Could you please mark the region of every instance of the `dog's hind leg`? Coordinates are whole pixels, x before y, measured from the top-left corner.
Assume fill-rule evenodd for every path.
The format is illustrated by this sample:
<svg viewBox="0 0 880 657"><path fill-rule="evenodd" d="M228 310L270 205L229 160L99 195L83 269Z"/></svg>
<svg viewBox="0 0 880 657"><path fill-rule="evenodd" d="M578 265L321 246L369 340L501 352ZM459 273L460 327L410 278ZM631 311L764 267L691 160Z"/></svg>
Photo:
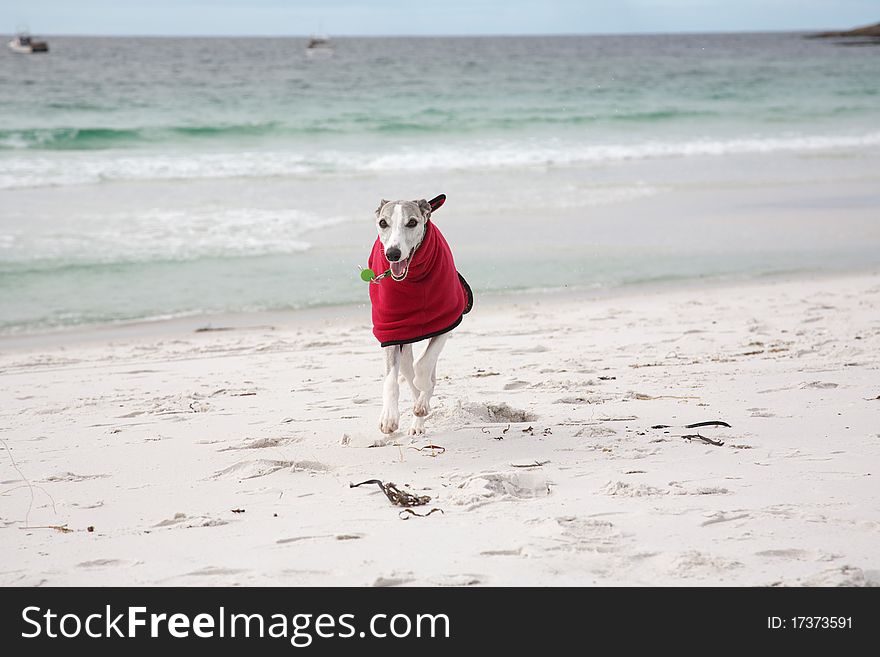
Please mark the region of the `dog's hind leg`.
<svg viewBox="0 0 880 657"><path fill-rule="evenodd" d="M385 363L385 369L386 373L383 386L383 407L380 419L380 429L383 433L390 434L397 430L399 425L399 386L398 377L400 372L401 354L401 347L395 346L384 347Z"/></svg>
<svg viewBox="0 0 880 657"><path fill-rule="evenodd" d="M419 391L414 384L414 379L415 375L413 361L413 348L412 344L406 344L402 346L400 358L400 377L408 383L413 395L414 400L418 397Z"/></svg>
<svg viewBox="0 0 880 657"><path fill-rule="evenodd" d="M436 367L439 356L448 338L448 333L431 338L425 351L414 366L414 385L420 391L414 405L413 412L417 419L421 420L419 433L423 432L424 417L430 412L430 401L433 394L436 382Z"/></svg>
<svg viewBox="0 0 880 657"><path fill-rule="evenodd" d="M413 361L413 349L412 344L407 344L402 347L400 367L401 378L407 382L412 392L414 405L416 403L421 393L414 383L415 373ZM424 417L414 416L408 433L410 436L424 434Z"/></svg>

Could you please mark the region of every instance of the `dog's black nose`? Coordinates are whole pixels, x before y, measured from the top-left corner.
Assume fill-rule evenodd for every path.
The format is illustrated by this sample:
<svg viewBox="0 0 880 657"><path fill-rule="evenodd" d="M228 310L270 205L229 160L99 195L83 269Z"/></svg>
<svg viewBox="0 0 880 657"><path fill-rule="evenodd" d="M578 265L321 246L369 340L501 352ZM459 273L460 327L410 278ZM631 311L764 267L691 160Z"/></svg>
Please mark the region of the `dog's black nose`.
<svg viewBox="0 0 880 657"><path fill-rule="evenodd" d="M393 247L386 250L385 254L386 258L389 262L395 262L400 260L401 256L401 249Z"/></svg>

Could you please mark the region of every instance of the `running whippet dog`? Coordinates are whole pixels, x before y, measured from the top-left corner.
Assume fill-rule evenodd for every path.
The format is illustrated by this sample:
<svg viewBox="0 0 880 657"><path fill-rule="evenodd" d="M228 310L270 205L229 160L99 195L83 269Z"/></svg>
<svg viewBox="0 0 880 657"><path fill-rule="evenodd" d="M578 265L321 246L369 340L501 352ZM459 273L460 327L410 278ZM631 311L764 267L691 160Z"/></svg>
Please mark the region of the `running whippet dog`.
<svg viewBox="0 0 880 657"><path fill-rule="evenodd" d="M425 418L430 413L430 403L436 383L436 364L450 333L472 307L473 297L470 287L456 270L451 250L440 232L431 221L432 212L443 204L446 197L442 195L430 201L381 201L376 213L377 238L368 261L373 272L384 272L374 278L369 286L372 307L373 333L380 342L385 354L385 373L380 430L389 435L399 428L399 376L409 384L414 397L413 418L408 435L423 435ZM414 362L413 343L428 339L424 353Z"/></svg>

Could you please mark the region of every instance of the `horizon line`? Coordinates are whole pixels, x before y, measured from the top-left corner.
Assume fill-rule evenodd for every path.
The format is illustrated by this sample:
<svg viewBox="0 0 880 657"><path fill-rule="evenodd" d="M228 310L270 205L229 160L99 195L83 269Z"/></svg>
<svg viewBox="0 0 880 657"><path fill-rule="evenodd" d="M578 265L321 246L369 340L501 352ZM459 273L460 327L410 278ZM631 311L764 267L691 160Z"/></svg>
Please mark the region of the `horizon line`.
<svg viewBox="0 0 880 657"><path fill-rule="evenodd" d="M822 27L779 29L718 30L633 31L629 32L561 32L531 33L484 33L462 34L362 34L345 33L337 34L328 33L266 34L214 33L167 34L153 33L120 33L116 34L86 33L38 32L40 36L55 37L86 38L268 38L274 39L323 37L328 38L365 38L388 39L419 38L495 38L611 36L634 36L752 34L785 34L808 33L827 31L844 31L851 28L829 27ZM28 29L23 31L33 34L38 34ZM21 32L10 32L9 37Z"/></svg>

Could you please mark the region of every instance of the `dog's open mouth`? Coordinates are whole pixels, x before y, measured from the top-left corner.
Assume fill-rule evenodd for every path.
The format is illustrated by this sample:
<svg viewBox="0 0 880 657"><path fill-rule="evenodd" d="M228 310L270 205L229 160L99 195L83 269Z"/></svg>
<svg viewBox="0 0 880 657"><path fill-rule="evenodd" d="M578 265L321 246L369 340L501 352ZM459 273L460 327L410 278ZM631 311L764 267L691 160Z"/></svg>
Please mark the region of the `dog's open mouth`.
<svg viewBox="0 0 880 657"><path fill-rule="evenodd" d="M395 262L389 262L392 278L396 281L402 281L407 275L412 254L410 251L410 255Z"/></svg>

